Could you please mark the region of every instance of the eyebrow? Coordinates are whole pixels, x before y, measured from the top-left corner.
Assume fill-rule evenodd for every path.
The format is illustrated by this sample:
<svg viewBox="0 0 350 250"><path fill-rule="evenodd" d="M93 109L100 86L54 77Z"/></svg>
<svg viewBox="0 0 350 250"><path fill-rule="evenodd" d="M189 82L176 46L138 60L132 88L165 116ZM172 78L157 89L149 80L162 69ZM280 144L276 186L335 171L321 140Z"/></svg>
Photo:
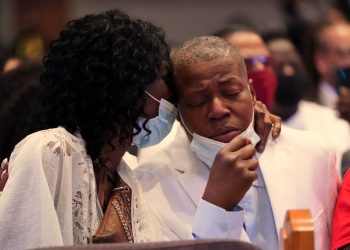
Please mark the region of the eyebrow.
<svg viewBox="0 0 350 250"><path fill-rule="evenodd" d="M234 75L228 75L223 77L222 77L218 79L219 84L220 83L224 83L228 82L228 81L233 79L234 80L240 82L244 81L238 77Z"/></svg>

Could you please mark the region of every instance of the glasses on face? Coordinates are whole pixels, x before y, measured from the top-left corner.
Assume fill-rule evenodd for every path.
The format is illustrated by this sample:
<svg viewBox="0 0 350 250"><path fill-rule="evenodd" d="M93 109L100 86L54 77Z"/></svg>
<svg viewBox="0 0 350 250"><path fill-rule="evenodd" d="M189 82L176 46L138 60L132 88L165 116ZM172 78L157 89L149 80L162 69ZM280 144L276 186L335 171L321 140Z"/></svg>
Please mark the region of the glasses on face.
<svg viewBox="0 0 350 250"><path fill-rule="evenodd" d="M260 64L266 66L264 67L271 66L272 66L273 63L271 58L267 56L253 56L255 57L251 57L244 59L245 64L248 71L252 69L254 69Z"/></svg>

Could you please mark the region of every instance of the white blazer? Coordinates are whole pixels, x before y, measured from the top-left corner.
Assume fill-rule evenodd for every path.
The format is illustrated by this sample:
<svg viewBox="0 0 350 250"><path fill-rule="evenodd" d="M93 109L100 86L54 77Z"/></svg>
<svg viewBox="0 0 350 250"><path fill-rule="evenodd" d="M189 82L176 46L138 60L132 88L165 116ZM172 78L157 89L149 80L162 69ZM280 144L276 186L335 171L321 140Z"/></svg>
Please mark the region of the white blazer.
<svg viewBox="0 0 350 250"><path fill-rule="evenodd" d="M337 194L339 180L335 166L335 154L322 140L306 132L294 130L284 127L277 141L269 138L265 151L259 156L259 163L271 203L276 229L279 235L284 221L286 211L293 208L310 209L314 219L316 249L329 249L330 245L332 214ZM177 125L177 131L173 140L169 140L156 146L141 151L139 158L140 167L135 170L146 197L162 222L163 231L171 239L192 239L192 225L196 212L197 206L203 194L209 174L209 170L195 155L190 149L190 143L182 127ZM249 240L242 227L236 239Z"/></svg>
<svg viewBox="0 0 350 250"><path fill-rule="evenodd" d="M306 101L300 101L298 105L298 109L296 113L286 121L283 124L287 126L296 129L305 130L316 133L333 146L336 151L338 159L341 159L342 154L346 151L350 149L350 127L348 122L344 120L339 118L335 110L312 102ZM337 166L339 175L341 172L340 160Z"/></svg>

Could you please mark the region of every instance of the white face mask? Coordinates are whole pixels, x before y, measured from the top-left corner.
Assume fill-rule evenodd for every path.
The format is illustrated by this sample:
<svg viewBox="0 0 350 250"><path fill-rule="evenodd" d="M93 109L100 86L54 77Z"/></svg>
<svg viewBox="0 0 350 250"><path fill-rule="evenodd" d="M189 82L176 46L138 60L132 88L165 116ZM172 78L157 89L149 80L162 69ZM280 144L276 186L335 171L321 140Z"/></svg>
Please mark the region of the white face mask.
<svg viewBox="0 0 350 250"><path fill-rule="evenodd" d="M221 149L227 145L227 143L224 143L207 138L202 136L195 133L191 133L185 124L180 113L180 117L185 128L193 137L192 141L190 145L191 150L195 153L198 158L208 166L211 167L217 154ZM251 140L253 146L255 147L258 142L260 141L260 137L256 133L253 126L254 122L254 114L253 118L247 129L239 135Z"/></svg>
<svg viewBox="0 0 350 250"><path fill-rule="evenodd" d="M154 145L158 143L167 136L170 131L175 120L177 115L177 111L176 107L165 99L161 99L160 101L154 97L149 93L145 91L151 98L160 103L159 106L159 115L151 119L149 119L145 125L146 128L152 132L148 133L143 127L143 125L147 118L141 117L138 118L137 123L141 130L139 133L133 136L133 143L141 148L142 148Z"/></svg>

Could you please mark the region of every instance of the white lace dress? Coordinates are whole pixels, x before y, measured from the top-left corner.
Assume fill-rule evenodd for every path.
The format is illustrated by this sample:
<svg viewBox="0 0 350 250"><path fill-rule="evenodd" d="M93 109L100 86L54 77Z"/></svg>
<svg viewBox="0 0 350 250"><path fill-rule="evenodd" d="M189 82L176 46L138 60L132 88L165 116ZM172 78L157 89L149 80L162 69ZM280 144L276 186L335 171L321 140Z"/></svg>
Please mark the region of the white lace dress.
<svg viewBox="0 0 350 250"><path fill-rule="evenodd" d="M103 215L98 202L93 167L91 159L86 153L84 142L79 135L74 136L61 127L31 134L19 143L15 148L11 156L9 164L9 179L0 198L0 249L25 249L48 246L89 244L98 227ZM121 176L133 190L132 205L133 234L135 242L162 240L158 223L149 212L131 172L127 165L122 161L119 167Z"/></svg>

